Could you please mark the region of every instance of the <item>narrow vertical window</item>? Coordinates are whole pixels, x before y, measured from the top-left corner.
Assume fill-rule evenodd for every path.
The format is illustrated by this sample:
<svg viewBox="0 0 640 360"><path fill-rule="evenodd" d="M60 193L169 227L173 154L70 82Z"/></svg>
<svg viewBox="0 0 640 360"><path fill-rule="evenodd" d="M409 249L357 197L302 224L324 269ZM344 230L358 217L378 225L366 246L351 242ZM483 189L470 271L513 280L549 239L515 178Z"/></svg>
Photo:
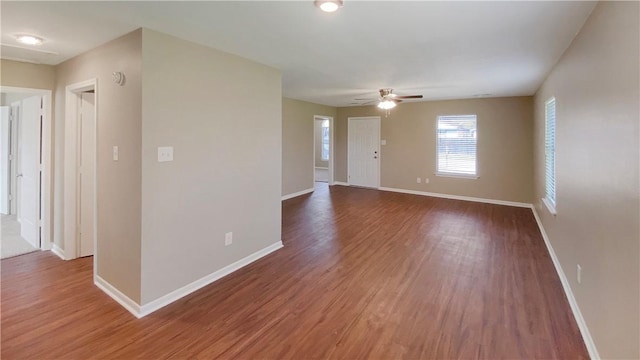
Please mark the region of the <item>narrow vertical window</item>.
<svg viewBox="0 0 640 360"><path fill-rule="evenodd" d="M477 119L476 115L461 115L457 116L439 116L437 127L437 175L450 176L476 177L477 173L476 159L477 147Z"/></svg>
<svg viewBox="0 0 640 360"><path fill-rule="evenodd" d="M321 157L323 161L328 161L329 159L329 120L323 120L322 123L322 152Z"/></svg>
<svg viewBox="0 0 640 360"><path fill-rule="evenodd" d="M551 212L555 214L556 200L556 186L555 163L555 150L556 114L556 105L555 98L550 98L545 104L545 197L543 200Z"/></svg>

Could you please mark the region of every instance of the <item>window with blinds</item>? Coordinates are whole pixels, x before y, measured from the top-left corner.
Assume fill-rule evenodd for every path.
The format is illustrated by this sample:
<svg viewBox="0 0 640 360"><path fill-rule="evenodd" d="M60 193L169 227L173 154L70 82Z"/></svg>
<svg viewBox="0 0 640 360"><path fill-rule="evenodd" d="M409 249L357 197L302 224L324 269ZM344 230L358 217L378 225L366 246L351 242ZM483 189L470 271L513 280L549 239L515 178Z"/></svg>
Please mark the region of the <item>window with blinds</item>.
<svg viewBox="0 0 640 360"><path fill-rule="evenodd" d="M467 176L474 177L477 175L476 157L477 149L477 119L476 115L461 115L457 116L439 116L437 127L437 175Z"/></svg>
<svg viewBox="0 0 640 360"><path fill-rule="evenodd" d="M556 200L555 154L556 108L555 98L550 98L545 104L545 199L552 212L555 212Z"/></svg>
<svg viewBox="0 0 640 360"><path fill-rule="evenodd" d="M321 158L324 162L329 160L329 120L323 120L322 123L322 146Z"/></svg>

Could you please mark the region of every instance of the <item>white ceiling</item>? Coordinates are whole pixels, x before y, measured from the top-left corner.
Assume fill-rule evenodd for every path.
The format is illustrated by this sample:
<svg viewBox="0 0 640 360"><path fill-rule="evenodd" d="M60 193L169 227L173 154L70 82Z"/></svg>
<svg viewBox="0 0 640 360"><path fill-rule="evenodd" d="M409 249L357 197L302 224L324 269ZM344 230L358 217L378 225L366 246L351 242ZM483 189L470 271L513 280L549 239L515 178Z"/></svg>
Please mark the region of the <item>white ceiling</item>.
<svg viewBox="0 0 640 360"><path fill-rule="evenodd" d="M475 97L478 93L493 96L532 95L577 33L593 8L594 2L569 1L477 2L364 1L346 0L343 8L334 14L323 13L308 1L290 1L166 2L162 1L124 2L0 2L2 57L49 64L57 64L137 28L146 27L242 56L280 69L283 74L283 96L334 106L349 106L356 97L375 96L380 87L393 87L400 94L424 94L425 100ZM14 36L20 33L37 35L47 39L36 51L17 49Z"/></svg>

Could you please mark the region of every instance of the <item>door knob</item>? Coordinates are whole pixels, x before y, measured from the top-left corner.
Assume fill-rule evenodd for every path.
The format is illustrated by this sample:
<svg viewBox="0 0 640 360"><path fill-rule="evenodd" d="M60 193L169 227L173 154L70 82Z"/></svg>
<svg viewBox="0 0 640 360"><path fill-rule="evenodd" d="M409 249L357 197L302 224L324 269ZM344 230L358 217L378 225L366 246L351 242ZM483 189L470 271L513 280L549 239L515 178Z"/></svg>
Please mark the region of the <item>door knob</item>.
<svg viewBox="0 0 640 360"><path fill-rule="evenodd" d="M374 156L374 159L377 159L377 156Z"/></svg>

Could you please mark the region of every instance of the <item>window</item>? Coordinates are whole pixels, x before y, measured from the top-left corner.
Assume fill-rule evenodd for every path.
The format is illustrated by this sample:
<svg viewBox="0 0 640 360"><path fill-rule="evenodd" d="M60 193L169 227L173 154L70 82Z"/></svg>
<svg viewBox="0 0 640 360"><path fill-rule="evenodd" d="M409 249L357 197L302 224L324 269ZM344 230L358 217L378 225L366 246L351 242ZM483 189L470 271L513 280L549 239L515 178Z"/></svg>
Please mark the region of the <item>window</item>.
<svg viewBox="0 0 640 360"><path fill-rule="evenodd" d="M329 120L323 120L322 123L322 151L321 158L324 162L329 160Z"/></svg>
<svg viewBox="0 0 640 360"><path fill-rule="evenodd" d="M555 214L556 198L555 164L555 135L556 111L555 98L550 98L545 104L545 198L543 199L546 205L553 214Z"/></svg>
<svg viewBox="0 0 640 360"><path fill-rule="evenodd" d="M477 137L477 119L476 115L461 115L459 116L439 116L437 127L437 174L467 177L476 177L477 173L476 163Z"/></svg>

